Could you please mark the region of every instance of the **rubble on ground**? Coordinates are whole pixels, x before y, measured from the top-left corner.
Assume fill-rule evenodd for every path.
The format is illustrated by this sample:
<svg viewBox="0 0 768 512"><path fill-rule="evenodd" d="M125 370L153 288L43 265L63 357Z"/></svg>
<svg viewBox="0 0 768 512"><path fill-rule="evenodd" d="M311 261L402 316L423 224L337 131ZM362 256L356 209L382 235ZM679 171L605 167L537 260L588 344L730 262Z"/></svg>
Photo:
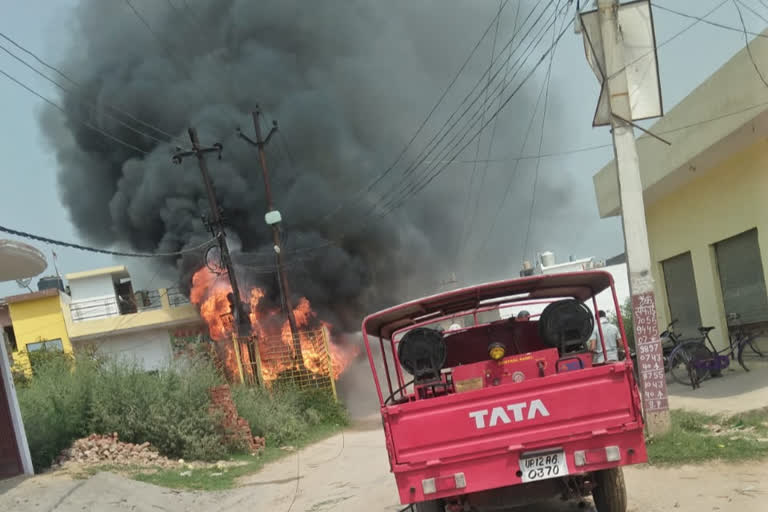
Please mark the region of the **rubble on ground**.
<svg viewBox="0 0 768 512"><path fill-rule="evenodd" d="M119 441L117 432L110 435L103 435L93 434L87 437L76 440L70 448L64 450L54 461L51 469L57 469L61 467L73 464L82 465L112 464L123 466L151 466L169 468L178 466L179 462L171 460L161 455L147 442L141 444L127 443Z"/></svg>

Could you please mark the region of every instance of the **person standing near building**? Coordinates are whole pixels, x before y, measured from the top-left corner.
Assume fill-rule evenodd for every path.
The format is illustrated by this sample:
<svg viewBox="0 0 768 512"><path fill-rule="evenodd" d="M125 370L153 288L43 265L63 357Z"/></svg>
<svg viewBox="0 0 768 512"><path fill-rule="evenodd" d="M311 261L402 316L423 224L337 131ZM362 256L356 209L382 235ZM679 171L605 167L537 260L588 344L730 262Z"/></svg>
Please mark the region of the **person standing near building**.
<svg viewBox="0 0 768 512"><path fill-rule="evenodd" d="M605 359L600 341L600 330L602 330L605 346L608 361L618 361L618 346L620 335L618 328L608 321L605 311L601 310L598 313L600 327L596 324L589 342L589 349L592 353L593 364L600 364L605 362Z"/></svg>

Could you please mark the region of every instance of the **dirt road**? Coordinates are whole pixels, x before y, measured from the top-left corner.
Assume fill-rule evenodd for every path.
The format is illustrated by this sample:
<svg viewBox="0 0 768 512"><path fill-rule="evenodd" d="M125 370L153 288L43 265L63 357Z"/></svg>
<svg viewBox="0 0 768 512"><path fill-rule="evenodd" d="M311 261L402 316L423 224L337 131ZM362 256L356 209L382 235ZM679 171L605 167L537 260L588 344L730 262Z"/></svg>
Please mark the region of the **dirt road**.
<svg viewBox="0 0 768 512"><path fill-rule="evenodd" d="M382 433L378 428L378 420L373 420L346 432L290 456L241 481L242 487L224 492L179 492L133 481L107 473L101 473L87 480L71 480L67 478L45 475L21 481L0 483L0 510L31 512L135 511L199 512L220 511L331 512L395 512L403 508L398 504L393 480L389 473ZM765 501L768 497L768 461L738 465L713 464L672 468L637 467L626 469L626 475L630 496L630 510L637 512L756 512L765 510ZM578 510L575 504L554 504L525 508L526 512L561 512Z"/></svg>

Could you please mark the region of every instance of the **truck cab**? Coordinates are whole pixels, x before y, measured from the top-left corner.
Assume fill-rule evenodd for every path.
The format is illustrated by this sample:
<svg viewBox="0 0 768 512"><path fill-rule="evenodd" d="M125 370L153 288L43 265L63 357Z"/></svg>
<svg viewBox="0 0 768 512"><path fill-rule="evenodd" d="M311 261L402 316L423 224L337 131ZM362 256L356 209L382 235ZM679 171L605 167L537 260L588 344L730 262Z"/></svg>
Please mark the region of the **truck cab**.
<svg viewBox="0 0 768 512"><path fill-rule="evenodd" d="M592 493L598 512L625 512L626 496L621 466L647 462L640 399L630 358L607 357L613 343L618 342L618 353L629 354L620 314L618 318L619 339L605 337L598 315L596 297L600 292L612 293L616 312L619 308L611 275L598 270L568 274L541 275L468 287L404 303L365 317L362 331L378 395L387 450L402 504L413 504L417 511L496 510L553 498L580 500Z"/></svg>

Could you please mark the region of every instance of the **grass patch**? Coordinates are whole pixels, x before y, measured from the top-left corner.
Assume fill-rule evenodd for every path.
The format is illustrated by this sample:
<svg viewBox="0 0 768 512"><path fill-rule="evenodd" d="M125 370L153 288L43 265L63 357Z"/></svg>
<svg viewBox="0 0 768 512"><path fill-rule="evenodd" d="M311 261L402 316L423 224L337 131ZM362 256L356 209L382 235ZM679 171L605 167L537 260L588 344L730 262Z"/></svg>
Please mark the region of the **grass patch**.
<svg viewBox="0 0 768 512"><path fill-rule="evenodd" d="M694 412L678 410L672 411L672 427L670 432L663 436L649 440L647 444L650 463L655 464L674 464L693 463L711 460L740 461L768 457L768 407L732 416L715 416Z"/></svg>
<svg viewBox="0 0 768 512"><path fill-rule="evenodd" d="M193 469L177 468L170 470L166 469L155 471L140 470L127 474L132 478L144 482L168 488L209 491L230 489L236 486L237 480L242 477L259 471L264 465L296 453L274 446L269 446L257 456L247 455L235 455L228 460L243 463L237 466L231 466L221 469L214 467ZM307 431L301 439L297 439L293 447L298 449L331 436L341 430L342 425L322 425Z"/></svg>

